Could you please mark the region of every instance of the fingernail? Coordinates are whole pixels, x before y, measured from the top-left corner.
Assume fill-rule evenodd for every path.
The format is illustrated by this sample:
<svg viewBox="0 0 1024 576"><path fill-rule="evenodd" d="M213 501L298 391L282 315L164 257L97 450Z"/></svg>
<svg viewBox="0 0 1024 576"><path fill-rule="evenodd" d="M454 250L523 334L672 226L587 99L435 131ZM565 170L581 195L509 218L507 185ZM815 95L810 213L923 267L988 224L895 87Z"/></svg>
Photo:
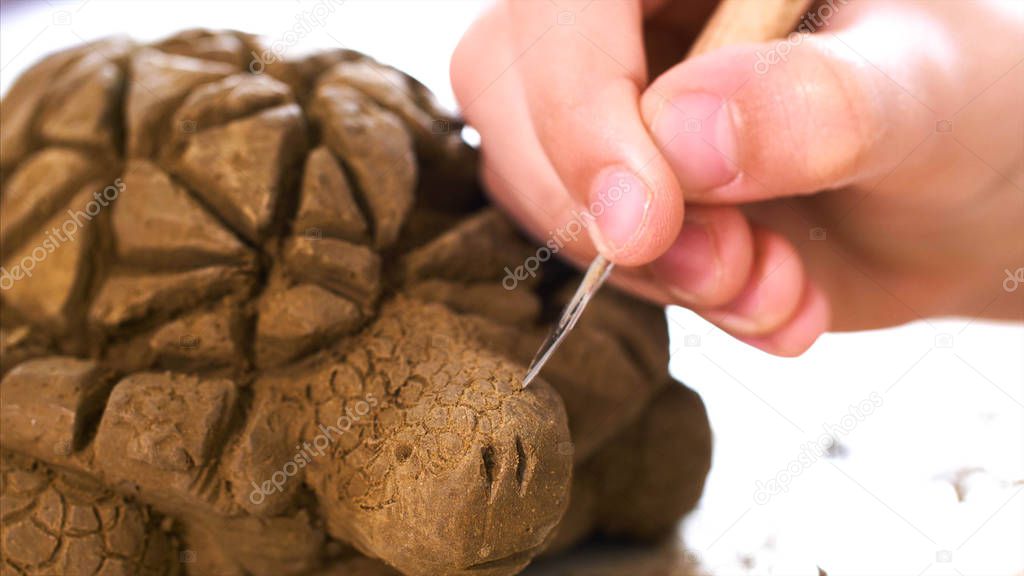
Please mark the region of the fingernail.
<svg viewBox="0 0 1024 576"><path fill-rule="evenodd" d="M738 339L750 345L775 355L792 357L804 353L830 326L830 307L826 295L819 289L812 285L805 295L795 316L771 335Z"/></svg>
<svg viewBox="0 0 1024 576"><path fill-rule="evenodd" d="M672 246L661 256L651 264L652 270L656 276L664 282L668 291L682 303L698 303L716 287L720 274L720 265L716 246L707 228L702 223L687 221Z"/></svg>
<svg viewBox="0 0 1024 576"><path fill-rule="evenodd" d="M680 183L685 189L702 191L724 185L733 180L738 174L736 135L728 103L719 96L703 92L693 92L680 95L665 103L653 121L652 132L657 143L673 168Z"/></svg>
<svg viewBox="0 0 1024 576"><path fill-rule="evenodd" d="M709 317L719 326L729 332L736 334L752 334L758 330L758 324L754 319L758 317L760 310L760 283L751 283L742 290L727 307L721 309Z"/></svg>
<svg viewBox="0 0 1024 576"><path fill-rule="evenodd" d="M594 218L599 238L595 239L605 248L611 250L618 250L628 245L636 239L644 223L650 203L651 195L648 189L633 173L623 168L614 167L602 171L594 181L589 194L589 204L586 208Z"/></svg>
<svg viewBox="0 0 1024 576"><path fill-rule="evenodd" d="M756 315L757 302L755 297L741 295L737 300L735 305L731 306L729 310L723 312L717 317L712 317L715 323L728 332L739 334L749 334L758 331L758 324L754 319Z"/></svg>

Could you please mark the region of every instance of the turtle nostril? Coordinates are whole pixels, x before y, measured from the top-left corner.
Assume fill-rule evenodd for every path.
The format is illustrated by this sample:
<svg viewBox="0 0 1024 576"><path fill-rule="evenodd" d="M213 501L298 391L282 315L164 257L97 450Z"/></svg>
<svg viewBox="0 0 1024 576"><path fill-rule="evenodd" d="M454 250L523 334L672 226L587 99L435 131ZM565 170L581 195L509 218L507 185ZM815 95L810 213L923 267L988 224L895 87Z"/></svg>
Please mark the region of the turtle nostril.
<svg viewBox="0 0 1024 576"><path fill-rule="evenodd" d="M495 452L493 446L488 445L481 449L482 465L482 472L488 487L492 487L494 480L495 458Z"/></svg>
<svg viewBox="0 0 1024 576"><path fill-rule="evenodd" d="M516 473L516 481L518 485L522 486L527 466L526 455L523 446L521 438L517 435L515 438L515 446L517 458Z"/></svg>
<svg viewBox="0 0 1024 576"><path fill-rule="evenodd" d="M515 441L515 446L517 458L516 471L516 481L520 495L525 493L529 481L530 463L523 443L520 437L516 436Z"/></svg>
<svg viewBox="0 0 1024 576"><path fill-rule="evenodd" d="M402 444L397 446L395 450L395 456L396 460L400 463L404 462L411 456L412 452L412 448L407 444Z"/></svg>

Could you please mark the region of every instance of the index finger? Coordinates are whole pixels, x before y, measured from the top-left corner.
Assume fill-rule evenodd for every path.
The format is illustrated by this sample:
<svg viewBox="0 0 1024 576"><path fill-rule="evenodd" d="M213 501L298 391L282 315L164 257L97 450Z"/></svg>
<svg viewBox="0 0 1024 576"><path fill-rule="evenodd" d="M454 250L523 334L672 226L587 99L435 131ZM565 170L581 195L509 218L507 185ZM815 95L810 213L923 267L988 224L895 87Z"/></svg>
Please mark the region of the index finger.
<svg viewBox="0 0 1024 576"><path fill-rule="evenodd" d="M665 252L679 232L683 218L682 193L674 175L647 130L640 112L639 97L647 81L642 34L642 6L640 0L618 0L597 2L505 2L503 6L508 20L514 48L520 55L516 64L531 121L546 155L568 193L594 215L590 233L602 253L616 263L633 266L646 264Z"/></svg>

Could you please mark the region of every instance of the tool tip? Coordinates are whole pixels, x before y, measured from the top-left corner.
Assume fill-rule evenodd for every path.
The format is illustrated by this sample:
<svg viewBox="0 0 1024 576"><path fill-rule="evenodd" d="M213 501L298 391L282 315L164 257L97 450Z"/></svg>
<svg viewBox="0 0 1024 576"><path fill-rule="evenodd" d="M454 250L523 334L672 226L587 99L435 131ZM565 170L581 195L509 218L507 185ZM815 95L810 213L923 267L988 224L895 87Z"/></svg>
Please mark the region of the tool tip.
<svg viewBox="0 0 1024 576"><path fill-rule="evenodd" d="M530 365L527 372L522 381L522 388L526 388L534 379L537 376L540 366L535 362Z"/></svg>

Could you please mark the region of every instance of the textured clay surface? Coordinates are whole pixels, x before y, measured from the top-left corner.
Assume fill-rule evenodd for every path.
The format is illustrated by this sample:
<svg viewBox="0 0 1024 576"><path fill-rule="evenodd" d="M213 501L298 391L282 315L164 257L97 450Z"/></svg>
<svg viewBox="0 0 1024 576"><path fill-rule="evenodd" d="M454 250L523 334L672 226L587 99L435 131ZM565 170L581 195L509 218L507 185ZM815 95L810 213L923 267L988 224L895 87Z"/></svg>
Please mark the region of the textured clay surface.
<svg viewBox="0 0 1024 576"><path fill-rule="evenodd" d="M56 574L143 575L180 574L176 541L145 506L127 501L90 479L54 471L36 461L17 455L0 452L0 502L2 506L3 537L0 546L4 555L3 573L43 575Z"/></svg>
<svg viewBox="0 0 1024 576"><path fill-rule="evenodd" d="M0 414L2 418L2 574L381 575L513 575L541 553L563 550L595 534L644 539L665 535L698 500L710 461L707 419L698 396L666 375L667 336L661 311L607 290L533 386L521 389L523 370L579 277L551 261L510 291L502 280L535 250L500 213L487 206L475 182L475 152L459 139L460 123L437 108L428 92L411 78L355 52L338 50L295 60L251 60L266 49L242 33L193 30L149 46L112 38L52 55L25 73L3 99L0 212Z"/></svg>

